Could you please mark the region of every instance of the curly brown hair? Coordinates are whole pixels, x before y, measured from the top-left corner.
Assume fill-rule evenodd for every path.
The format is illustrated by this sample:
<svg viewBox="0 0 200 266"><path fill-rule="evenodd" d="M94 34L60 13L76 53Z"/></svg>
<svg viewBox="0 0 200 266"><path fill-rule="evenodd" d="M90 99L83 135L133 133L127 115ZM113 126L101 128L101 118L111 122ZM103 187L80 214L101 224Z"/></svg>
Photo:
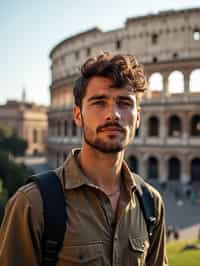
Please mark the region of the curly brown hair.
<svg viewBox="0 0 200 266"><path fill-rule="evenodd" d="M146 78L144 72L143 66L139 64L134 56L129 54L123 54L113 55L109 53L104 53L96 57L90 58L82 65L81 70L81 75L76 81L73 89L73 93L75 100L75 104L81 108L82 106L82 100L85 95L87 86L90 79L95 76L100 76L109 78L113 80L113 87L120 88L127 86L131 87L133 91L136 95L137 103L140 103L141 98L144 92L148 87Z"/></svg>

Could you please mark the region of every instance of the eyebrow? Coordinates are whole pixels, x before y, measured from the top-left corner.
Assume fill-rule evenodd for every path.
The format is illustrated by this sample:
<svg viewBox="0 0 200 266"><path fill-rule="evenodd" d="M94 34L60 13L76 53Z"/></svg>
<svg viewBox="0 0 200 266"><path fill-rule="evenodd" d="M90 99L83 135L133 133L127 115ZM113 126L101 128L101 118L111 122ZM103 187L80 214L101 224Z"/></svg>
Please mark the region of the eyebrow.
<svg viewBox="0 0 200 266"><path fill-rule="evenodd" d="M118 96L117 99L122 100L124 100L134 102L132 98L128 96Z"/></svg>
<svg viewBox="0 0 200 266"><path fill-rule="evenodd" d="M91 96L88 100L88 102L95 101L95 100L108 99L109 97L107 95L103 94L101 95L97 95Z"/></svg>
<svg viewBox="0 0 200 266"><path fill-rule="evenodd" d="M109 99L109 96L105 95L107 94L103 94L101 95L97 95L91 96L88 100L88 102L94 101L96 100ZM117 96L116 99L119 100L124 100L134 102L132 98L128 96Z"/></svg>

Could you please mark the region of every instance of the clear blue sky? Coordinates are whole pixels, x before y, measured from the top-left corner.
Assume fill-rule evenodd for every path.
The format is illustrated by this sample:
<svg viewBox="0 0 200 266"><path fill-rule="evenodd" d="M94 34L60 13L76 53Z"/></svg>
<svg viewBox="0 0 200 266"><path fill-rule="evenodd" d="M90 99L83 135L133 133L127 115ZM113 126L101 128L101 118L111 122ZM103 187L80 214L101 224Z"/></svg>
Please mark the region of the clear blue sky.
<svg viewBox="0 0 200 266"><path fill-rule="evenodd" d="M49 104L49 86L51 82L49 52L57 43L73 34L86 30L95 26L99 26L102 30L106 31L124 26L125 20L129 17L151 13L156 13L162 10L190 8L193 7L200 7L200 0L170 0L166 1L158 0L142 0L138 1L130 0L103 0L99 1L91 0L61 0L57 1L53 0L36 0L32 1L22 0L0 0L0 104L4 103L8 99L21 99L22 88L25 87L28 101L34 101L40 104Z"/></svg>

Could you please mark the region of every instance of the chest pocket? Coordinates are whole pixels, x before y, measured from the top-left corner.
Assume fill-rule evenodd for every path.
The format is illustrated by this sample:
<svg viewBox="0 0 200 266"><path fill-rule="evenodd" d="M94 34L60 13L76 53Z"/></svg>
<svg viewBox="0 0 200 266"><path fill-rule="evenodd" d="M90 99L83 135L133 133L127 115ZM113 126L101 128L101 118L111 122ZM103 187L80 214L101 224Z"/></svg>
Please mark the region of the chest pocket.
<svg viewBox="0 0 200 266"><path fill-rule="evenodd" d="M81 245L66 247L65 245L61 251L59 255L59 261L58 266L64 265L69 266L76 266L80 265L87 266L103 266L103 249L101 244L92 244L88 245Z"/></svg>
<svg viewBox="0 0 200 266"><path fill-rule="evenodd" d="M146 264L146 262L145 261L149 246L149 243L147 239L143 238L129 238L129 261L128 265L131 266L145 266Z"/></svg>

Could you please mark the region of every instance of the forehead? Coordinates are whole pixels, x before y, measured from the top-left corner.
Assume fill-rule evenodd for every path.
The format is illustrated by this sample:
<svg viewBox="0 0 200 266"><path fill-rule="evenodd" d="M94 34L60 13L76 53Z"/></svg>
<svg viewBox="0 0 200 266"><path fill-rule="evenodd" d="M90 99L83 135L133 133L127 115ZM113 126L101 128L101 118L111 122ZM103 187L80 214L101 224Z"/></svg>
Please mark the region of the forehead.
<svg viewBox="0 0 200 266"><path fill-rule="evenodd" d="M127 87L118 88L113 86L114 83L112 79L104 77L98 77L98 76L90 79L90 81L89 81L86 89L85 98L89 98L94 95L101 95L103 94L107 96L108 97L113 97L128 96L132 98L135 98L136 95L135 94L131 88L127 86Z"/></svg>

